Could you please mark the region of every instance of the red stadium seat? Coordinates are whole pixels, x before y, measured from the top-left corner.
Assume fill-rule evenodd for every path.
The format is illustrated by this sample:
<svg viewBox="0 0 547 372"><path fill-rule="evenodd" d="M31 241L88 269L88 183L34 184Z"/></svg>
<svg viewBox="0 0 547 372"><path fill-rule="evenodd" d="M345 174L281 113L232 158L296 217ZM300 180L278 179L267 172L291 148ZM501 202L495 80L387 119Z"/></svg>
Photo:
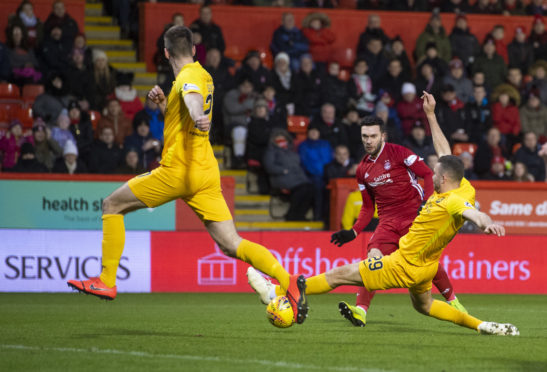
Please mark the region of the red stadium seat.
<svg viewBox="0 0 547 372"><path fill-rule="evenodd" d="M259 53L262 64L269 69L272 69L273 65L273 57L270 50L262 47L258 48L257 49Z"/></svg>
<svg viewBox="0 0 547 372"><path fill-rule="evenodd" d="M17 117L21 122L23 125L23 129L32 129L34 121L32 107L20 107L17 113Z"/></svg>
<svg viewBox="0 0 547 372"><path fill-rule="evenodd" d="M25 103L29 103L34 102L35 98L39 95L43 93L44 93L45 90L44 85L38 84L28 84L23 86L22 95L22 97L25 102Z"/></svg>
<svg viewBox="0 0 547 372"><path fill-rule="evenodd" d="M5 125L10 123L14 119L18 118L18 113L22 106L21 106L20 102L16 101L0 101L0 123L3 123L5 127Z"/></svg>
<svg viewBox="0 0 547 372"><path fill-rule="evenodd" d="M349 80L351 76L351 72L347 69L343 68L345 69L341 69L339 73L339 79L344 80L342 81L347 81Z"/></svg>
<svg viewBox="0 0 547 372"><path fill-rule="evenodd" d="M245 56L245 52L240 48L236 45L231 45L226 48L224 55L228 58L232 59L236 61L241 61L243 60Z"/></svg>
<svg viewBox="0 0 547 372"><path fill-rule="evenodd" d="M305 116L298 116L294 115L292 116L288 116L287 120L288 130L291 133L300 134L304 134L307 132L307 128L309 124L309 118Z"/></svg>
<svg viewBox="0 0 547 372"><path fill-rule="evenodd" d="M335 51L335 60L339 63L341 68L349 68L349 69L353 68L353 64L355 59L355 52L353 48L342 48L344 49L339 49Z"/></svg>
<svg viewBox="0 0 547 372"><path fill-rule="evenodd" d="M339 0L338 3L338 8L345 9L355 9L357 6L357 1L355 0Z"/></svg>
<svg viewBox="0 0 547 372"><path fill-rule="evenodd" d="M477 148L477 145L473 143L457 143L453 145L452 151L453 155L454 155L458 156L464 152L468 152L472 155L474 156L476 152Z"/></svg>
<svg viewBox="0 0 547 372"><path fill-rule="evenodd" d="M19 100L20 98L20 90L18 86L10 83L0 83L0 99L10 99Z"/></svg>
<svg viewBox="0 0 547 372"><path fill-rule="evenodd" d="M97 111L91 110L89 111L90 119L92 124L93 130L96 130L97 124L101 117L100 113Z"/></svg>

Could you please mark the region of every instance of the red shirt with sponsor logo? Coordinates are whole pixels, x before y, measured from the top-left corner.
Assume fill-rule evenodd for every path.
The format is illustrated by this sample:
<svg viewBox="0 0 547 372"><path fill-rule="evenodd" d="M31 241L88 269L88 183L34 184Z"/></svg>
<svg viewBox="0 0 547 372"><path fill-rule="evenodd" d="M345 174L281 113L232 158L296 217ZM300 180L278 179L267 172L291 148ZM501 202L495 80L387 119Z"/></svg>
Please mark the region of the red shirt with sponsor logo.
<svg viewBox="0 0 547 372"><path fill-rule="evenodd" d="M433 192L432 172L421 158L405 147L385 142L377 157L373 158L369 155L365 156L359 165L356 173L356 177L363 199L363 207L353 228L358 234L367 226L371 219L374 211L374 204L376 204L380 221L387 219L411 219L415 218L422 201L426 200ZM425 191L418 183L418 177L423 178Z"/></svg>

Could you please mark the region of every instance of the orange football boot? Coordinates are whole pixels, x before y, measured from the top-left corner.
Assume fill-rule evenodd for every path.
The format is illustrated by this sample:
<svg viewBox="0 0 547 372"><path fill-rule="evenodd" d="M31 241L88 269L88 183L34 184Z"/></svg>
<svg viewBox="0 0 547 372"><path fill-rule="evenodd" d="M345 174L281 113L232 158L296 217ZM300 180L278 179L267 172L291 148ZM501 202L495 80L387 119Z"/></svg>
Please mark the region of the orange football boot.
<svg viewBox="0 0 547 372"><path fill-rule="evenodd" d="M294 313L294 319L298 324L302 324L306 319L309 308L307 304L307 298L305 293L306 285L306 281L303 275L298 276L296 275L290 275L290 282L286 293L289 300Z"/></svg>
<svg viewBox="0 0 547 372"><path fill-rule="evenodd" d="M117 293L117 287L115 286L111 288L106 286L100 279L99 277L93 277L83 281L79 280L70 280L67 282L68 286L80 292L93 295L106 300L112 300L116 297Z"/></svg>

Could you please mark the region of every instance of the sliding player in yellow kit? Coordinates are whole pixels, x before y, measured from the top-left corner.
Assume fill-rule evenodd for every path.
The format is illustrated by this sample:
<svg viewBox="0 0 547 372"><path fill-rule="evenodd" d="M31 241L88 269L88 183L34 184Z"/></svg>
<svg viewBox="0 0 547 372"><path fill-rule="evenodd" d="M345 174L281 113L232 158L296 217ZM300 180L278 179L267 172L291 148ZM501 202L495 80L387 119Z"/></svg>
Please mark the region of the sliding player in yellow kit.
<svg viewBox="0 0 547 372"><path fill-rule="evenodd" d="M211 77L193 57L195 53L190 29L180 26L173 26L165 34L165 54L176 77L172 90L167 98L159 87L155 86L147 96L158 105L165 115L164 142L161 165L152 171L135 177L116 190L103 201L102 271L99 277L83 281L71 279L67 285L82 292L111 300L117 296L116 273L124 247L125 234L124 215L135 210L148 207L156 207L180 197L190 206L203 222L212 238L226 255L238 258L277 280L287 293L295 314L295 321L300 324L305 320L308 309L305 293L305 280L303 276L290 275L265 247L243 239L238 235L229 210L221 192L219 167L209 141L209 130L211 125L214 85ZM191 241L187 247L191 249Z"/></svg>
<svg viewBox="0 0 547 372"><path fill-rule="evenodd" d="M360 262L335 268L327 272L307 279L307 294L319 294L328 292L339 286L346 285L364 286L370 291L394 288L408 288L413 305L418 312L442 320L449 321L485 334L510 335L519 335L518 329L513 325L482 321L455 308L444 302L433 299L431 294L432 280L437 271L441 254L446 245L450 242L466 220L472 221L487 234L502 236L506 233L503 227L493 223L490 217L474 208L475 190L463 176L464 171L463 164L458 157L451 155L450 147L439 126L434 113L435 101L432 95L424 92L424 110L430 124L435 149L439 157L439 163L435 166L433 179L435 191L412 224L408 233L399 240L399 249L387 256L369 258ZM249 268L248 272L249 282L262 298L281 293L280 289L275 287L263 278L256 276L253 269Z"/></svg>

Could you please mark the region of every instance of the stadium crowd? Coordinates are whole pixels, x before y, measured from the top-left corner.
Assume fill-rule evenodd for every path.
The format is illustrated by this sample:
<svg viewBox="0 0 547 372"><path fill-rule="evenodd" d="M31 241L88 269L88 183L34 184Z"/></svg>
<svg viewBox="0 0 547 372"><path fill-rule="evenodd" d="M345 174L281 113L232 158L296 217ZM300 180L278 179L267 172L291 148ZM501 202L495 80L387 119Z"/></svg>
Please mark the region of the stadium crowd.
<svg viewBox="0 0 547 372"><path fill-rule="evenodd" d="M433 93L437 99L437 116L442 129L465 164L467 179L531 181L542 182L546 179L547 139L547 37L544 2L532 0L524 7L520 1L477 1L471 6L465 0L435 1L359 1L358 6L364 9L389 9L403 11L432 11L428 24L415 42L415 49L407 51L400 37L384 33L379 15L371 14L357 45L352 69L344 68L333 54L337 34L325 12L311 11L299 26L290 12L284 13L269 45L273 61L269 64L258 51L250 50L242 61L234 61L224 55L226 48L222 30L213 20L213 7L202 5L199 18L187 24L183 14L174 14L171 25L188 25L194 34L197 60L209 71L215 82L212 141L230 148L227 165L233 168L247 168L258 174L260 193L283 192L291 195L292 205L287 219L302 219L308 205L313 205L315 220L325 213L326 184L333 178L354 176L356 167L363 155L360 133L360 120L367 115L378 115L386 124L388 141L406 146L434 166L436 159L420 98L422 90ZM42 85L44 91L18 107L0 92L4 113L1 119L6 125L0 133L1 172L140 173L158 166L161 155L163 119L159 108L149 100L142 103L132 85L133 75L115 70L109 63L106 52L86 46L86 38L60 1L53 2L52 12L43 23L34 15L32 2L25 0L9 19L5 44L0 42L0 81L25 92L28 86ZM499 24L481 41L469 29L466 13L529 14L531 22L510 30ZM167 94L174 78L163 55L163 40L160 36L155 59L161 84ZM337 7L337 0L293 1L292 6ZM458 13L453 30L444 29L442 18L443 11ZM292 134L287 122L301 120L308 130L304 136ZM30 123L25 123L20 114L32 108ZM514 35L511 44L504 44L505 32ZM117 7L114 11L120 23L125 20ZM234 4L255 5L253 1L235 1Z"/></svg>

